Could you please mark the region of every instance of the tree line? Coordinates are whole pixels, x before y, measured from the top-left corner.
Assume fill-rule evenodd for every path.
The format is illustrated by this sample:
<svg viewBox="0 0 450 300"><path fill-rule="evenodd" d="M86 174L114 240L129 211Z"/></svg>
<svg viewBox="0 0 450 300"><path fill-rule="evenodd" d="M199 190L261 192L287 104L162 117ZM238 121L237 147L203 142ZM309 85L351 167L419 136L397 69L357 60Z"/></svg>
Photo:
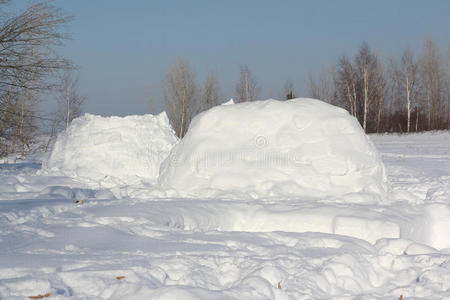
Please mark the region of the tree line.
<svg viewBox="0 0 450 300"><path fill-rule="evenodd" d="M327 71L323 71L315 78L310 74L308 84L310 95L314 98L322 99L346 109L358 119L365 131L369 133L380 132L413 132L429 130L450 129L450 68L449 70L450 48L446 55L442 53L437 45L431 38L424 40L421 52L417 55L410 49L405 49L400 57L395 58L383 59L371 51L367 43L363 44L352 59L345 55L339 58Z"/></svg>
<svg viewBox="0 0 450 300"><path fill-rule="evenodd" d="M216 73L212 72L208 74L204 83L199 85L196 81L195 77L187 61L185 60L179 60L168 68L161 82L161 89L166 112L173 128L178 137L183 137L185 134L193 117L200 112L221 104L223 100L221 91ZM240 78L236 86L236 93L235 102L247 102L257 100L260 91L250 70L247 66L242 66L240 72Z"/></svg>
<svg viewBox="0 0 450 300"><path fill-rule="evenodd" d="M437 45L431 38L424 40L421 52L416 55L411 49L407 49L397 58L383 59L372 51L367 43L364 43L353 57L343 55L327 69L314 76L310 73L306 83L308 91L306 96L322 100L345 109L358 120L366 133L398 132L405 133L432 130L450 129L450 47L447 54L442 53ZM209 74L204 85L199 87L196 83L187 61L181 60L168 68L162 83L163 97L166 111L177 135L181 137L185 134L192 118L201 111L222 103L219 84L215 73ZM260 90L248 66L241 66L234 99L237 103L258 100ZM286 81L283 90L282 100L292 99L296 97L292 81Z"/></svg>

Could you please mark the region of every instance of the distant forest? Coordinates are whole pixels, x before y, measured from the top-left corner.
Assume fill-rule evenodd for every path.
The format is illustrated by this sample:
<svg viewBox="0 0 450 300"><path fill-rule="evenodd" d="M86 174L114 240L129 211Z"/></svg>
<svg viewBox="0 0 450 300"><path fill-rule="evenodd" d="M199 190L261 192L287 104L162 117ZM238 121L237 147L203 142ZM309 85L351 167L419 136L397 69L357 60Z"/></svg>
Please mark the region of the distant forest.
<svg viewBox="0 0 450 300"><path fill-rule="evenodd" d="M357 118L367 133L396 132L413 132L429 130L450 129L450 48L443 54L432 39L428 38L424 40L421 53L417 54L407 48L400 57L385 59L379 57L371 51L368 44L364 43L354 57L343 56L326 71L321 72L319 76L309 76L308 85L311 97L324 100L330 103L344 108Z"/></svg>
<svg viewBox="0 0 450 300"><path fill-rule="evenodd" d="M450 129L450 48L444 54L432 39L424 39L421 53L417 54L407 48L400 57L385 59L372 52L368 44L364 43L353 57L344 55L328 68L314 76L310 73L306 83L308 89L307 96L322 100L345 109L358 120L366 133L398 132L402 133ZM161 85L167 114L178 136L183 137L192 118L200 111L221 103L219 83L216 74L210 73L202 87L197 84L187 62L180 60L168 68ZM242 66L236 86L235 103L253 101L258 99L260 90L248 66ZM293 82L287 81L284 86L283 100L297 98Z"/></svg>

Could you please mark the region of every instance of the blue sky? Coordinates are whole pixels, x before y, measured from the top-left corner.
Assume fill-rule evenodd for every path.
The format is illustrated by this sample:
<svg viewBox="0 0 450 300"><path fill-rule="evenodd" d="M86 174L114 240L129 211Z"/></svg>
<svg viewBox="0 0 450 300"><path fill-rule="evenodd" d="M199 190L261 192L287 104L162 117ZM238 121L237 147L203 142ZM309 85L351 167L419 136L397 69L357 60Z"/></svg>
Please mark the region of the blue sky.
<svg viewBox="0 0 450 300"><path fill-rule="evenodd" d="M372 49L384 57L397 56L406 46L419 51L424 36L432 36L442 49L447 51L450 40L450 0L420 1L397 0L393 1L251 1L213 0L207 1L193 0L189 1L87 0L55 0L54 5L61 8L69 15L75 16L69 27L72 38L59 50L61 54L73 60L80 68L80 91L88 96L85 112L106 115L140 114L149 112L148 97L152 97L154 104L152 110L161 111L160 81L168 65L180 58L186 59L192 68L199 83L203 81L208 71L214 71L218 75L224 100L233 97L241 65L248 65L261 89L261 98L282 96L284 81L292 80L299 96L307 94L305 83L309 71L317 71L328 66L343 54L353 55L364 41L368 42Z"/></svg>

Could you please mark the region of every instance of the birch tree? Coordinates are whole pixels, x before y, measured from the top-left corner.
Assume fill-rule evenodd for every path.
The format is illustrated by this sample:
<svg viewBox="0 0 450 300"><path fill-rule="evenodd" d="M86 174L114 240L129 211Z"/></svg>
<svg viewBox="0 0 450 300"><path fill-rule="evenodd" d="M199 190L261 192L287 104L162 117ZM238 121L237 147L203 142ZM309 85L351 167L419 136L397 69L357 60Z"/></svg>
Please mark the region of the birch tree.
<svg viewBox="0 0 450 300"><path fill-rule="evenodd" d="M347 104L341 103L342 106L347 107L349 112L352 116L357 117L357 76L356 71L350 60L344 56L340 58L336 67L337 71L336 78L336 84L340 99L346 99Z"/></svg>
<svg viewBox="0 0 450 300"><path fill-rule="evenodd" d="M440 55L436 43L431 39L426 39L424 43L422 55L419 60L421 78L423 83L426 102L427 114L427 122L428 130L437 129L442 125L441 122L442 118L441 101L443 89L443 73L441 68L442 64Z"/></svg>
<svg viewBox="0 0 450 300"><path fill-rule="evenodd" d="M446 71L445 73L446 87L445 92L446 90L447 108L447 120L446 129L450 129L450 43L448 46L447 55Z"/></svg>
<svg viewBox="0 0 450 300"><path fill-rule="evenodd" d="M401 58L401 62L399 70L396 72L400 72L401 76L400 85L404 91L405 95L407 114L407 132L409 133L411 129L411 125L412 103L417 93L418 87L418 65L414 58L413 54L410 49L406 49Z"/></svg>
<svg viewBox="0 0 450 300"><path fill-rule="evenodd" d="M377 107L376 130L377 134L381 131L382 125L381 120L382 122L382 116L384 112L385 106L386 84L385 80L386 74L385 68L383 67L382 63L378 63L377 66L375 80L376 87L377 91L376 96L378 100L377 103L378 109Z"/></svg>
<svg viewBox="0 0 450 300"><path fill-rule="evenodd" d="M378 62L377 56L371 52L367 43L363 43L358 54L355 58L355 67L357 71L358 89L360 92L358 99L361 99L358 104L361 112L360 121L365 132L369 132L374 129L368 127L375 121L376 111L376 107L379 106L383 91L380 87L383 82L383 77L381 65Z"/></svg>
<svg viewBox="0 0 450 300"><path fill-rule="evenodd" d="M62 122L64 126L64 128L68 128L72 120L80 116L82 112L82 106L85 101L87 97L79 93L78 87L79 77L69 72L65 72L61 78L61 84L58 90L59 114Z"/></svg>
<svg viewBox="0 0 450 300"><path fill-rule="evenodd" d="M218 82L216 74L212 72L210 72L207 77L205 81L205 83L202 90L201 101L201 108L202 110L206 110L220 104L220 93L219 82Z"/></svg>
<svg viewBox="0 0 450 300"><path fill-rule="evenodd" d="M369 82L371 74L370 72L371 65L370 67L371 61L370 52L367 44L363 44L358 55L355 60L359 73L362 92L363 104L362 125L365 132L367 132L367 118L369 111Z"/></svg>
<svg viewBox="0 0 450 300"><path fill-rule="evenodd" d="M242 66L240 72L240 78L237 84L236 89L237 97L236 95L237 102L248 102L256 100L259 95L259 90L254 79L252 74L248 67L249 66Z"/></svg>
<svg viewBox="0 0 450 300"><path fill-rule="evenodd" d="M180 60L168 68L164 78L161 83L161 89L164 100L165 108L172 126L178 137L182 138L185 134L192 119L201 107L197 97L197 88L192 71L190 69L186 60Z"/></svg>

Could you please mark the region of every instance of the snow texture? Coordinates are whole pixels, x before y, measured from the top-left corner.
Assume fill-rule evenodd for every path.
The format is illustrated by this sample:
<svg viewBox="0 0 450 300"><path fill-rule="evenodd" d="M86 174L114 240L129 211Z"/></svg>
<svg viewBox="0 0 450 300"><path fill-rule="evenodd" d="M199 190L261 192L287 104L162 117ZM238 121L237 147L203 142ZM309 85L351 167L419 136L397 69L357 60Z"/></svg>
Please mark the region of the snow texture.
<svg viewBox="0 0 450 300"><path fill-rule="evenodd" d="M202 113L194 118L186 135L179 144L175 146L170 155L161 167L159 181L160 186L164 189L174 189L184 196L195 196L212 197L224 192L228 194L233 192L252 196L256 198L272 196L300 196L315 199L353 194L353 197L346 197L344 201L362 201L355 194L369 194L379 200L376 196L383 196L387 190L387 181L383 164L373 144L364 133L357 120L342 109L314 99L299 98L288 101L269 100L218 106Z"/></svg>
<svg viewBox="0 0 450 300"><path fill-rule="evenodd" d="M43 165L44 172L68 176L82 180L94 185L110 187L118 185L130 185L143 183L154 183L158 177L160 164L166 158L177 139L172 130L165 112L155 116L151 115L118 117L104 117L88 114L74 120L66 131L59 135L49 158Z"/></svg>

